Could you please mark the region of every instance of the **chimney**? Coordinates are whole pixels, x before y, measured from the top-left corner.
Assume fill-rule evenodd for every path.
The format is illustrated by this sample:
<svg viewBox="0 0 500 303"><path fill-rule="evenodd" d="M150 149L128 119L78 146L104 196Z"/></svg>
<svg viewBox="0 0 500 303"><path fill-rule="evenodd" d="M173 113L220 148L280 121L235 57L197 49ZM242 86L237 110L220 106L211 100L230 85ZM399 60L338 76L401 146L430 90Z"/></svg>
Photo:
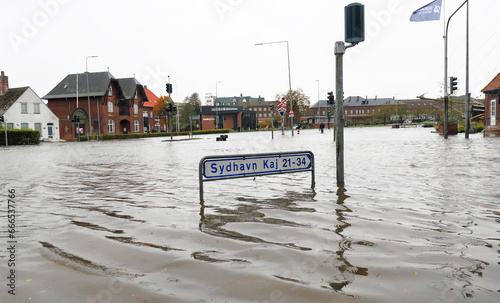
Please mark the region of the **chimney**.
<svg viewBox="0 0 500 303"><path fill-rule="evenodd" d="M9 88L8 80L8 76L5 76L5 75L4 71L1 71L0 80L0 95L2 95L6 93Z"/></svg>

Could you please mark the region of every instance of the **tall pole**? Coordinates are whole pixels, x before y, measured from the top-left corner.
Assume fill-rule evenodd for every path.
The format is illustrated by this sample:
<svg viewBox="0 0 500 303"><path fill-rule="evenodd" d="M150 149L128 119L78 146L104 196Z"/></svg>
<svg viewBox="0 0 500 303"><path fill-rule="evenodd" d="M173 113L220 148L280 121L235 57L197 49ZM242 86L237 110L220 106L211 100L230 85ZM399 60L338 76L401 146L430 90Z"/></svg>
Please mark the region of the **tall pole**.
<svg viewBox="0 0 500 303"><path fill-rule="evenodd" d="M218 129L219 127L219 122L218 105L217 101L218 93L218 83L222 83L222 81L217 81L216 84L216 94L215 98L216 114L216 127L214 128Z"/></svg>
<svg viewBox="0 0 500 303"><path fill-rule="evenodd" d="M469 1L467 1L467 5L466 30L466 94L465 99L466 97L465 108L465 138L467 139L469 138L470 122L470 102L469 81Z"/></svg>
<svg viewBox="0 0 500 303"><path fill-rule="evenodd" d="M171 110L168 114L168 127L170 131L171 142L172 141L173 141L172 129L171 122L172 114ZM172 103L171 98L171 93L169 88L168 95L170 105ZM170 86L170 77L168 74L168 82Z"/></svg>
<svg viewBox="0 0 500 303"><path fill-rule="evenodd" d="M285 43L286 43L287 47L288 67L289 89L289 93L291 110L292 108L293 110L292 90L291 89L291 77L290 64L289 45L288 41L273 41L275 42L258 43L254 45L257 46L258 46L266 44ZM293 123L293 118L291 128L292 132L292 136L294 136ZM282 135L284 134L282 128ZM283 116L282 120L282 122L284 118Z"/></svg>
<svg viewBox="0 0 500 303"><path fill-rule="evenodd" d="M345 52L345 44L341 41L337 41L335 44L336 68L336 92L337 100L335 108L335 131L334 131L336 139L336 162L337 174L336 176L338 184L344 184L344 135L343 137L344 129L343 100L343 55Z"/></svg>
<svg viewBox="0 0 500 303"><path fill-rule="evenodd" d="M447 139L448 137L448 105L449 101L448 88L447 84L448 78L447 71L448 67L447 46L447 40L449 25L451 18L462 8L464 4L468 2L468 0L465 0L455 11L448 19L445 30L444 41L445 45L444 49L445 53L444 70L444 95L445 107L444 128L444 138Z"/></svg>
<svg viewBox="0 0 500 303"><path fill-rule="evenodd" d="M90 141L89 137L89 133L90 135L92 131L91 119L91 115L90 98L89 86L88 71L88 58L97 58L97 56L87 56L86 59L86 84L88 100L88 106L89 114L88 112L89 118L89 129L87 133L87 141Z"/></svg>
<svg viewBox="0 0 500 303"><path fill-rule="evenodd" d="M76 107L78 110L79 104L79 75L77 72L76 77ZM78 141L80 141L80 120L78 117L77 126L77 131Z"/></svg>
<svg viewBox="0 0 500 303"><path fill-rule="evenodd" d="M319 102L320 100L320 89L319 80L315 80L316 83L317 81L318 87L318 100L319 114L319 118L318 122L322 122L320 121L321 117L321 107Z"/></svg>
<svg viewBox="0 0 500 303"><path fill-rule="evenodd" d="M286 41L287 47L288 65L289 84L289 90L290 104L292 111L293 109L293 102L291 86L291 79L290 64L289 45L288 41ZM293 121L293 116L291 119L291 125L292 137L294 136Z"/></svg>

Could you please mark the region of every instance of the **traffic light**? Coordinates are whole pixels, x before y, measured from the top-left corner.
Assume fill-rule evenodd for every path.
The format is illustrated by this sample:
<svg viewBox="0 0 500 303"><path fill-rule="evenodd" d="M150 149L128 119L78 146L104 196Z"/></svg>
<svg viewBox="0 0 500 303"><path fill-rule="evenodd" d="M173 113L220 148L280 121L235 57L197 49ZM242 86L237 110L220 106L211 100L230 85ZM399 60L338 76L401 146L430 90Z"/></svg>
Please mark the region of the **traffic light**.
<svg viewBox="0 0 500 303"><path fill-rule="evenodd" d="M80 116L76 115L78 116L75 116L75 121L76 123L80 123Z"/></svg>
<svg viewBox="0 0 500 303"><path fill-rule="evenodd" d="M172 103L169 103L167 106L166 111L170 113L173 111L173 107Z"/></svg>
<svg viewBox="0 0 500 303"><path fill-rule="evenodd" d="M332 91L330 92L328 92L328 102L327 100L328 105L334 105L334 99L335 101L334 96Z"/></svg>
<svg viewBox="0 0 500 303"><path fill-rule="evenodd" d="M0 122L4 122L4 116L0 116Z"/></svg>
<svg viewBox="0 0 500 303"><path fill-rule="evenodd" d="M457 77L450 77L450 94L454 94L452 93L457 90Z"/></svg>
<svg viewBox="0 0 500 303"><path fill-rule="evenodd" d="M270 111L273 112L274 112L274 104L271 104L270 107Z"/></svg>
<svg viewBox="0 0 500 303"><path fill-rule="evenodd" d="M172 85L171 83L167 83L166 85L166 89L167 93L171 93L173 92Z"/></svg>

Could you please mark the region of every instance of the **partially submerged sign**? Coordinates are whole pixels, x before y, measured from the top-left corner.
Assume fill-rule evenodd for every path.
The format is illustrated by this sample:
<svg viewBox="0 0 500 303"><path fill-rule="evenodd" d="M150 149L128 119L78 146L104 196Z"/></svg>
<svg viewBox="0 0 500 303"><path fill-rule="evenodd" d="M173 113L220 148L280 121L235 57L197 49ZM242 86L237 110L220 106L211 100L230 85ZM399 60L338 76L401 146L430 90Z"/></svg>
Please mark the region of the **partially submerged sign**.
<svg viewBox="0 0 500 303"><path fill-rule="evenodd" d="M199 167L200 201L203 201L203 181L209 181L237 178L249 177L297 172L312 171L312 183L311 187L314 187L314 156L312 152L308 151L302 151L300 152L266 153L258 154L235 155L223 156L210 156L204 157L200 162Z"/></svg>

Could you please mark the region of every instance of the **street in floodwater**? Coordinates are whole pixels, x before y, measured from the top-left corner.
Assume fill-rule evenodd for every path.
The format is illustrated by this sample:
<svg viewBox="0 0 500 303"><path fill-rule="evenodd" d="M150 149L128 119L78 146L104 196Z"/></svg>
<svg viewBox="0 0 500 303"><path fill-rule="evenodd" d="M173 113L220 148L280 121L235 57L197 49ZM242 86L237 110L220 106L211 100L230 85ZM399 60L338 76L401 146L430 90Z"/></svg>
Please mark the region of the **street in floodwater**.
<svg viewBox="0 0 500 303"><path fill-rule="evenodd" d="M215 140L216 135L199 136L197 140L167 142L168 138L133 139L127 141L43 143L39 146L15 146L0 148L1 192L2 198L0 224L0 302L175 302L500 302L499 234L500 212L500 140L475 134L467 141L460 134L447 140L425 128L345 128L345 187L338 188L335 179L335 147L332 131L304 130L292 137L289 130L284 136L276 132L272 141L270 132L231 133L225 142ZM312 150L316 165L316 187L311 189L311 172L216 181L204 183L204 203L200 204L198 188L198 163L204 156ZM15 191L15 267L9 266L7 208L8 190ZM15 269L15 295L8 294L10 269Z"/></svg>

